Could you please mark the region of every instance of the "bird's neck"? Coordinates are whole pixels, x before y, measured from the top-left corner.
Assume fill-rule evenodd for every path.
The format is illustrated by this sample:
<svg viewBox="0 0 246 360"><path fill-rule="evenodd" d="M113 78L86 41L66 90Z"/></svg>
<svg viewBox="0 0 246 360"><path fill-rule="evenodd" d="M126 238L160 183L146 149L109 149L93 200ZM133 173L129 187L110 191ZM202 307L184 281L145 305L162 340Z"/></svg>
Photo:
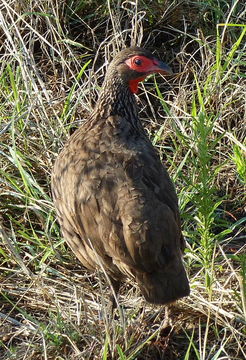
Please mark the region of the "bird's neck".
<svg viewBox="0 0 246 360"><path fill-rule="evenodd" d="M100 116L101 119L105 119L109 117L115 116L120 117L125 121L129 122L133 128L137 128L138 130L142 130L142 126L139 119L138 115L137 106L134 94L131 91L127 83L126 85L120 78L114 77L106 78L103 85L95 110L95 113Z"/></svg>

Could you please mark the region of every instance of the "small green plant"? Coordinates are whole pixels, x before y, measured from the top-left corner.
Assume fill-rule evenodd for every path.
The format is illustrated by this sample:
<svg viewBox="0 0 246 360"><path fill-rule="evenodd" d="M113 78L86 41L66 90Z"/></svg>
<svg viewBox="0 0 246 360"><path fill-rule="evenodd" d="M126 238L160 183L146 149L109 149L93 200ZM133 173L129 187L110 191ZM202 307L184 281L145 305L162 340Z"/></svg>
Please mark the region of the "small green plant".
<svg viewBox="0 0 246 360"><path fill-rule="evenodd" d="M246 155L244 151L239 146L235 145L234 144L233 151L233 155L231 155L231 157L235 164L237 169L237 172L241 181L245 183L246 183Z"/></svg>

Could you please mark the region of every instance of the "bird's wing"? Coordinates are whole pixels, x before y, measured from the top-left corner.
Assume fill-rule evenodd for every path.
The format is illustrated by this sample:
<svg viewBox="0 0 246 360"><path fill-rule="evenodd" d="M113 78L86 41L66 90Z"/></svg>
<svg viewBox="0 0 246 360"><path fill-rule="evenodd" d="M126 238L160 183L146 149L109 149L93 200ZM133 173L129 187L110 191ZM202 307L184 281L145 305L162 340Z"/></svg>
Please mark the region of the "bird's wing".
<svg viewBox="0 0 246 360"><path fill-rule="evenodd" d="M177 200L176 194L171 181L166 171L161 164L158 158L150 159L151 151L149 151L146 158L142 158L136 163L135 158L132 164L128 162L126 167L129 180L122 184L119 190L120 196L118 200L119 211L119 215L123 225L123 237L131 258L138 268L149 272L168 263L176 256L180 256L180 248L183 249L183 240L181 232ZM156 155L152 151L152 156Z"/></svg>

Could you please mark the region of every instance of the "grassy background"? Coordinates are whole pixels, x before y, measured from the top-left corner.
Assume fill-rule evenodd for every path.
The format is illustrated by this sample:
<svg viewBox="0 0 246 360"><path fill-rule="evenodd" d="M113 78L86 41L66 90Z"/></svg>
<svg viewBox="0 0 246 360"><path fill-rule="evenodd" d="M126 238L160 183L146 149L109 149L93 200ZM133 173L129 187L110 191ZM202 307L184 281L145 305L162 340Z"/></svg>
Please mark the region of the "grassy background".
<svg viewBox="0 0 246 360"><path fill-rule="evenodd" d="M0 236L0 359L116 359L125 360L164 359L241 360L246 357L246 287L245 180L246 176L245 143L245 70L246 66L245 39L246 6L240 1L211 0L207 1L127 1L123 2L71 0L57 2L53 0L33 1L20 1L2 0L0 7ZM169 307L169 311L146 304L134 284L126 283L120 293L120 304L125 306L117 311L118 318L111 319L108 309L109 286L101 273L89 273L82 268L62 239L50 195L50 174L54 160L69 136L90 112L96 101L108 63L115 53L126 45L142 45L154 51L173 68L175 74L168 83L161 76L151 77L145 81L138 96L140 115L153 143L158 149L175 183L179 196L184 232L188 244L185 257L192 290L190 296Z"/></svg>

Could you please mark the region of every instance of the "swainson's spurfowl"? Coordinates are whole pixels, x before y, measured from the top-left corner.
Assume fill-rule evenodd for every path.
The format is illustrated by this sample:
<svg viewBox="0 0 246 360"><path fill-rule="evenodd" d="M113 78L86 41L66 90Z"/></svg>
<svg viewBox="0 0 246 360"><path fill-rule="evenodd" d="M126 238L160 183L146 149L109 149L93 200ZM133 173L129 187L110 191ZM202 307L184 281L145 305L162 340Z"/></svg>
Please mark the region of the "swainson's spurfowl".
<svg viewBox="0 0 246 360"><path fill-rule="evenodd" d="M56 210L64 238L82 264L89 269L95 269L103 266L117 292L122 281L127 277L135 279L147 301L156 304L167 304L189 294L189 285L182 261L182 255L185 245L181 230L177 196L171 180L156 151L150 141L139 119L135 97L139 82L152 73L167 74L171 72L170 68L144 48L133 47L124 49L115 56L108 69L96 107L85 123L73 133L56 160L52 176L52 191Z"/></svg>

